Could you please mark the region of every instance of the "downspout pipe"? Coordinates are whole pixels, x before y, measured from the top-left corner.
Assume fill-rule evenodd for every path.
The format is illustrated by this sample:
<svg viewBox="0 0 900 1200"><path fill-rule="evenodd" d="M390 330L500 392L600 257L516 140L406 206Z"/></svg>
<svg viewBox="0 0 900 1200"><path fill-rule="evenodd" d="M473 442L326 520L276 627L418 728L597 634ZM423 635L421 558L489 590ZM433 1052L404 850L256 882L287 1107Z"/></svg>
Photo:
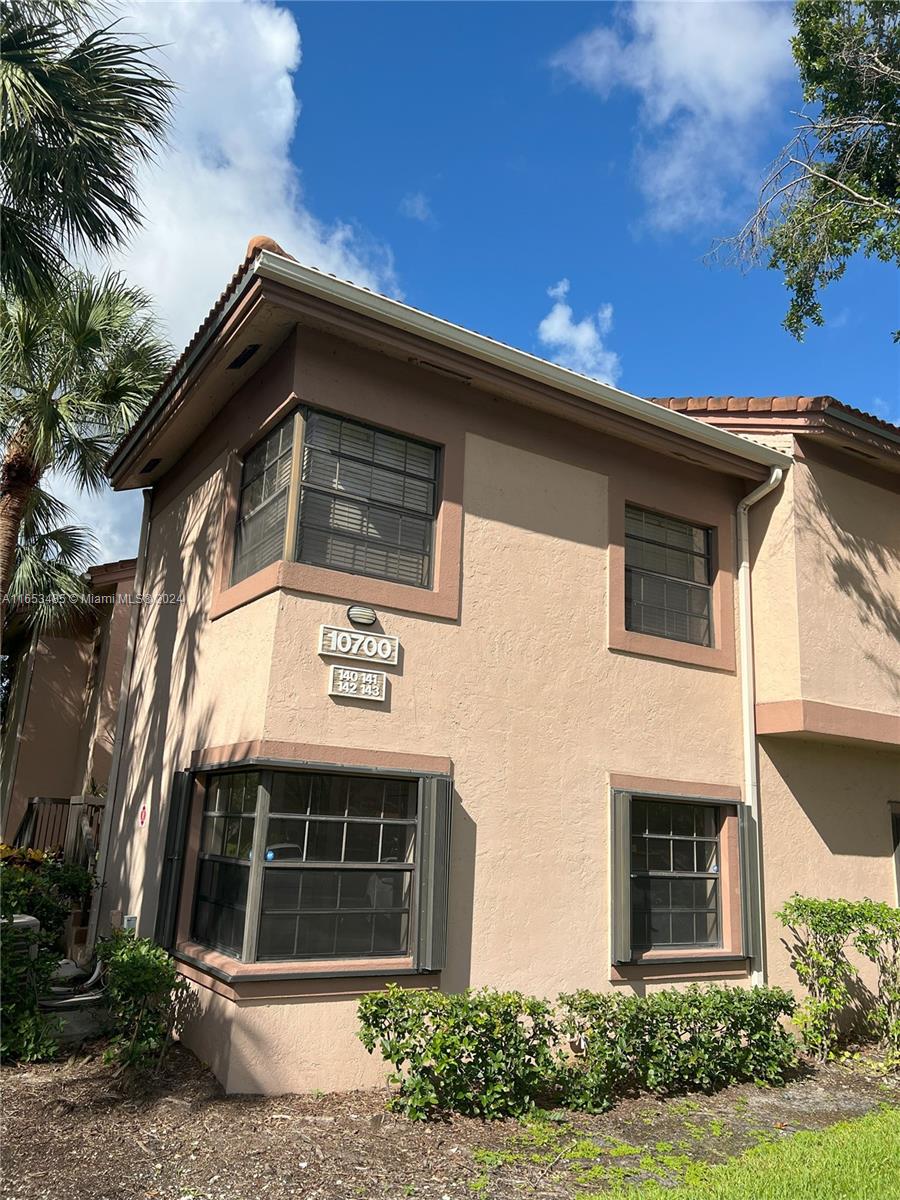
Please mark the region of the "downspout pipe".
<svg viewBox="0 0 900 1200"><path fill-rule="evenodd" d="M742 499L737 506L739 637L741 672L744 799L749 815L748 862L744 866L745 881L749 888L748 901L753 985L765 984L767 977L762 852L760 829L760 797L755 702L755 675L753 639L749 525L749 510L781 484L784 474L782 467L771 467L768 479Z"/></svg>
<svg viewBox="0 0 900 1200"><path fill-rule="evenodd" d="M143 606L140 599L144 589L152 494L150 488L143 491L143 509L134 584L134 597L130 617L110 767L100 840L96 874L97 880L93 895L86 938L86 953L91 954L96 941L109 860L109 852L116 815L116 806L120 790L119 783L123 746L126 729L139 625Z"/></svg>

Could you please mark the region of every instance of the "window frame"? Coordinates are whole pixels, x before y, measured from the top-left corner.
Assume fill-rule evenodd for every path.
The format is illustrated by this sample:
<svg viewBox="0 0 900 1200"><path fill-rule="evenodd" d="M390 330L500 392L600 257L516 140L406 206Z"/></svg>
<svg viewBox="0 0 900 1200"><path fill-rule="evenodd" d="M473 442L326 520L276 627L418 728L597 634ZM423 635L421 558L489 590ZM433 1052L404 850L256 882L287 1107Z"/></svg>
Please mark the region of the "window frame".
<svg viewBox="0 0 900 1200"><path fill-rule="evenodd" d="M724 796L692 794L648 786L623 787L612 784L610 797L611 837L611 959L614 967L695 964L720 961L745 962L751 957L749 888L747 873L748 854L747 806L738 799ZM635 946L632 941L631 916L632 897L631 808L633 800L712 807L721 810L717 835L719 863L717 908L718 912L718 944L677 945L649 948ZM726 890L730 896L727 922L724 905ZM736 823L729 834L725 822L732 818Z"/></svg>
<svg viewBox="0 0 900 1200"><path fill-rule="evenodd" d="M438 550L440 515L444 496L445 446L420 435L372 422L325 406L304 402L294 407L263 431L241 450L237 467L236 498L234 518L228 531L230 547L225 587L235 588L278 562L286 562L315 571L335 572L357 579L372 580L421 593L435 593L438 570ZM428 551L428 583L418 584L385 575L301 559L297 555L300 538L300 515L302 491L305 486L317 494L342 495L304 482L302 476L307 423L311 414L317 414L425 447L435 454L434 477L428 481L434 489L432 513L427 516L387 503L346 494L349 500L357 499L369 508L373 505L429 523L430 533ZM242 521L241 502L246 486L244 472L247 459L260 444L279 430L288 421L292 422L292 437L290 471L287 483L287 499L281 557L249 574L236 578L238 538ZM355 537L351 539L367 546L371 539ZM261 511L268 499L253 512ZM349 461L364 461L348 456Z"/></svg>
<svg viewBox="0 0 900 1200"><path fill-rule="evenodd" d="M363 975L440 972L446 956L446 929L450 863L450 808L453 780L447 775L415 769L305 762L263 762L252 759L183 773L185 789L193 790L192 815L182 819L189 847L193 829L194 853L188 848L181 880L180 918L169 942L177 956L201 966L203 959L228 964L239 974L254 978L322 976L354 974ZM322 958L257 958L265 870L273 865L264 860L274 774L351 777L370 776L416 783L416 820L407 822L415 831L415 847L412 864L339 863L330 869L400 870L411 876L406 951L400 954L345 955ZM196 939L194 934L201 858L201 838L210 782L225 774L259 773L252 854L246 865L249 872L245 922L240 954ZM302 869L303 863L283 861L284 868ZM329 869L329 864L316 862L312 869ZM212 967L214 973L221 974L221 967Z"/></svg>
<svg viewBox="0 0 900 1200"><path fill-rule="evenodd" d="M735 536L735 501L727 489L701 476L692 484L662 474L654 478L628 477L616 472L610 475L608 489L607 620L607 646L609 651L735 674L737 669L737 647L735 617L736 559ZM628 505L673 517L688 524L709 529L712 533L711 560L713 645L704 646L626 629L625 582L625 510Z"/></svg>
<svg viewBox="0 0 900 1200"><path fill-rule="evenodd" d="M626 501L624 515L624 576L626 593L624 613L625 629L630 633L708 650L716 646L716 625L714 609L714 588L716 572L716 527L690 520L677 515L631 501ZM682 585L690 590L704 589L707 599L708 641L697 641L691 638L678 637L672 634L635 627L629 623L630 612L627 595L629 574L636 571L643 575ZM643 544L672 550L702 561L706 566L707 582L703 583L643 567L634 567L627 564L629 538ZM641 514L646 514L679 524L702 535L705 547L702 552L675 546L644 536L628 532L629 509ZM685 615L689 621L695 615L687 611ZM664 613L671 611L663 608Z"/></svg>
<svg viewBox="0 0 900 1200"><path fill-rule="evenodd" d="M645 955L649 953L686 954L724 948L722 880L722 835L724 831L721 802L705 800L692 801L686 798L675 800L669 798L632 795L629 802L629 913L634 913L634 888L636 879L663 879L669 881L684 879L694 880L713 880L716 884L715 894L716 940L709 942L672 942L655 945L635 942L633 928L631 932L632 954ZM635 868L634 853L633 811L635 803L681 805L693 808L712 809L715 819L714 837L704 837L699 835L653 834L639 835L662 839L672 844L676 841L690 841L694 847L695 871L684 871ZM715 842L716 871L696 871L696 846L700 843ZM653 907L648 907L646 915L652 919ZM670 906L664 910L672 916L675 910ZM689 912L694 916L698 910L693 908ZM670 855L674 858L674 844Z"/></svg>

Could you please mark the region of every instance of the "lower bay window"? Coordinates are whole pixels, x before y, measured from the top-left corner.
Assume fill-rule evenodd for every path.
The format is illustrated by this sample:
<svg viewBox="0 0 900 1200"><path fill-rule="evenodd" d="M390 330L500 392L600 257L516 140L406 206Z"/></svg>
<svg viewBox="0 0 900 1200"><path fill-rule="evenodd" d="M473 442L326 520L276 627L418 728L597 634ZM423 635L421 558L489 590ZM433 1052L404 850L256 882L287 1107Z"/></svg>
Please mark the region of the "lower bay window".
<svg viewBox="0 0 900 1200"><path fill-rule="evenodd" d="M248 963L316 963L340 965L341 961L403 959L421 971L441 969L445 943L451 781L444 777L401 776L373 771L252 769L210 773L196 777L191 815L185 810L184 827L190 819L200 840L195 873L187 863L186 878L193 894L182 896L182 907L191 904L188 942ZM162 897L175 894L163 877Z"/></svg>
<svg viewBox="0 0 900 1200"><path fill-rule="evenodd" d="M745 939L741 878L744 836L741 805L689 797L672 797L617 791L613 793L614 898L613 909L614 962L654 961L716 955L743 956Z"/></svg>

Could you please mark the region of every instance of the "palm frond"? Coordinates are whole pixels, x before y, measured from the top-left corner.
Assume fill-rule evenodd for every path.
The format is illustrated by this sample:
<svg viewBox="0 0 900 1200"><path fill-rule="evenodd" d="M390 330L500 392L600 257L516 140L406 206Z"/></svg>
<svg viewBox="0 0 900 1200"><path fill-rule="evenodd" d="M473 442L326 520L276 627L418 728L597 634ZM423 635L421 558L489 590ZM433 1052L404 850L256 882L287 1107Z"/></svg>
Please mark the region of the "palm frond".
<svg viewBox="0 0 900 1200"><path fill-rule="evenodd" d="M135 175L139 164L154 155L168 128L174 85L153 63L150 48L121 30L117 22L96 28L98 9L79 0L5 0L0 21L0 110L2 114L3 168L0 181L5 243L0 272L4 286L33 298L52 284L69 248L90 247L101 251L121 242L141 220Z"/></svg>

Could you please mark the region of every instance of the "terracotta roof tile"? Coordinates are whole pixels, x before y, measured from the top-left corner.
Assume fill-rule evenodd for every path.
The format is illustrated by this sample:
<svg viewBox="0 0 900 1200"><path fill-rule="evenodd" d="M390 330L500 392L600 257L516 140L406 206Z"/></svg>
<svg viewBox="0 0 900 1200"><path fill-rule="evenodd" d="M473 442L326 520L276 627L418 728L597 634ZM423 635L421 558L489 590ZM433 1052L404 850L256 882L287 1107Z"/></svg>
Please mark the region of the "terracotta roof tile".
<svg viewBox="0 0 900 1200"><path fill-rule="evenodd" d="M647 397L651 402L678 412L687 412L693 415L722 413L765 414L801 414L827 411L840 418L841 414L848 414L896 434L900 429L898 425L844 403L829 395L793 395L789 396L740 397L734 396L673 397Z"/></svg>

